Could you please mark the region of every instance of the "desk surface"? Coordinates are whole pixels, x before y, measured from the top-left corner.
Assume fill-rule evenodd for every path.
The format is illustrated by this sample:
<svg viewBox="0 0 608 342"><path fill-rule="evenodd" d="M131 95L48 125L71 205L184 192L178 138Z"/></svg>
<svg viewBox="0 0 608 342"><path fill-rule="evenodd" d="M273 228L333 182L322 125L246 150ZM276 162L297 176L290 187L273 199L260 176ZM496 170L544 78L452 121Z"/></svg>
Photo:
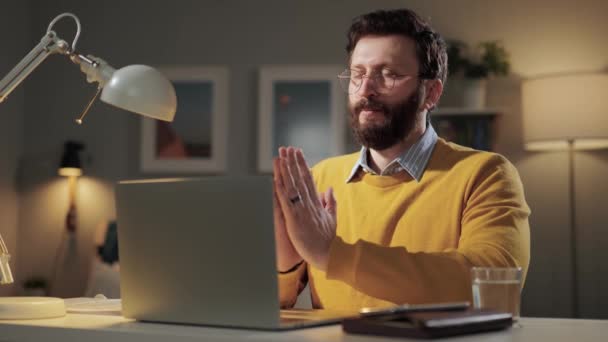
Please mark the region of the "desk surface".
<svg viewBox="0 0 608 342"><path fill-rule="evenodd" d="M108 341L116 342L129 341L176 341L287 341L291 342L310 341L340 341L344 342L385 341L394 341L396 339L344 334L339 325L281 332L272 332L179 325L144 323L126 319L120 316L77 314L70 314L61 318L41 320L0 321L0 341L40 341L41 339L53 341L83 341L87 342ZM603 341L608 335L608 320L585 320L563 319L521 318L520 326L503 331L464 336L450 339L450 341L482 341L486 342L511 341L529 341L572 342Z"/></svg>

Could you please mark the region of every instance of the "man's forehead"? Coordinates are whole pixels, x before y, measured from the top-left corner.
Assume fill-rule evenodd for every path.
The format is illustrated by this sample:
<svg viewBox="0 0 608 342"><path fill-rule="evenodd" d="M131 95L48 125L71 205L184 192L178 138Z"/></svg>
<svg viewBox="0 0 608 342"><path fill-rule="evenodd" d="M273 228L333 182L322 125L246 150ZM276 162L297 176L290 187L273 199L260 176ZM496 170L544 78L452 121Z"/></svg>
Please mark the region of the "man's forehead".
<svg viewBox="0 0 608 342"><path fill-rule="evenodd" d="M358 41L351 56L351 66L361 65L365 66L384 65L391 65L416 66L417 62L415 42L410 38L398 35L391 35L387 36L364 36Z"/></svg>

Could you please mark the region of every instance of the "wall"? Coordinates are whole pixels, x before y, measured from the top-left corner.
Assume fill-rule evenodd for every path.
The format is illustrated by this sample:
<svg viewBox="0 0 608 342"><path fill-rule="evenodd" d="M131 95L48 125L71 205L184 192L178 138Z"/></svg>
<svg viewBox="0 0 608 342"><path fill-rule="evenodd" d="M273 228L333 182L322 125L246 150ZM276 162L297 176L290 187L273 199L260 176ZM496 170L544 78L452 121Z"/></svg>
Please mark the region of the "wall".
<svg viewBox="0 0 608 342"><path fill-rule="evenodd" d="M16 178L18 167L18 159L22 150L24 106L24 89L20 88L14 91L0 106L0 116L1 120L0 129L0 234L5 242L11 255L11 268L14 273L18 271L17 263L19 259L17 246L18 232L18 195L16 185ZM3 5L0 14L0 31L8 35L10 32L11 44L3 47L0 56L0 77L4 77L20 59L26 54L31 43L29 39L29 6L27 2L13 2ZM0 286L0 296L12 294L15 290L15 285Z"/></svg>
<svg viewBox="0 0 608 342"><path fill-rule="evenodd" d="M31 9L32 37L40 36L55 15L67 10L77 13L84 25L78 50L102 57L116 67L134 63L157 65L221 64L230 67L228 175L254 174L256 162L257 67L262 64L283 64L344 63L345 30L353 16L380 7L409 7L430 18L435 27L447 37L456 37L472 43L482 40L501 38L511 54L514 76L491 82L488 101L491 106L503 109L498 142L499 150L516 164L524 181L527 198L532 209L532 264L524 295L524 314L535 316L566 316L571 315L568 219L567 157L561 153L534 154L523 152L521 139L520 78L550 72L605 68L608 46L604 43L608 25L601 13L608 13L608 3L600 0L572 1L438 1L254 1L182 1L169 4L144 1L107 1L101 6L91 6L92 2L62 0L51 3L39 2ZM91 160L85 171L90 178L89 197L79 196L80 226L68 262L73 262L55 291L62 295L80 295L88 273L87 258L91 256L93 228L96 221L113 216L112 182L122 178L148 177L139 171L139 120L135 115L121 112L98 101L82 127L71 123L94 92L94 87L85 84L79 71L62 57L52 57L28 81L26 98L37 99L26 103L24 165L31 165L23 173L23 193L20 211L19 248L24 254L19 265L24 275L48 274L55 251L60 242L64 213L67 209L67 183L54 175L62 143L67 137L85 141ZM598 208L606 199L605 183L602 176L607 173L606 151L576 155L578 221L581 232L581 281L585 316L608 317L608 300L600 289L605 288L607 268L598 261L605 259L606 234L601 231L608 221L607 212ZM73 27L67 23L56 28L66 39L73 34Z"/></svg>

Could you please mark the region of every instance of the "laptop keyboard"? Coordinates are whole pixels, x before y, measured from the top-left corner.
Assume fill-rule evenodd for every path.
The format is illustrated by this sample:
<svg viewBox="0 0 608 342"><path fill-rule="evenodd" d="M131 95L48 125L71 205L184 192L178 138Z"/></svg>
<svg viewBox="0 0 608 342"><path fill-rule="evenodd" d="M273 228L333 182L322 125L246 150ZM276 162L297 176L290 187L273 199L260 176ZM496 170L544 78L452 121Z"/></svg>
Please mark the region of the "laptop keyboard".
<svg viewBox="0 0 608 342"><path fill-rule="evenodd" d="M280 310L280 317L281 321L285 321L288 322L292 321L313 320L317 320L324 315L319 314L319 310L306 310L289 309L285 310Z"/></svg>
<svg viewBox="0 0 608 342"><path fill-rule="evenodd" d="M305 322L316 322L321 321L334 322L338 322L345 318L353 315L348 313L331 310L322 310L300 309L285 309L280 311L280 320L282 323Z"/></svg>

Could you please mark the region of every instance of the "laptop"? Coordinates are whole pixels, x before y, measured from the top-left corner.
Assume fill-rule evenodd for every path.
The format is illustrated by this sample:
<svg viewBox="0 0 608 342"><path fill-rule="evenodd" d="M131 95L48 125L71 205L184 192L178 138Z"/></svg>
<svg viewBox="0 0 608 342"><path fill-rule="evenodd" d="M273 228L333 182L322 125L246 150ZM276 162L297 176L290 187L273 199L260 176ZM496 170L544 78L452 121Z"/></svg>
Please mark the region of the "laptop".
<svg viewBox="0 0 608 342"><path fill-rule="evenodd" d="M353 313L322 310L280 310L277 277L273 221L272 178L268 176L245 177L210 177L206 178L123 181L116 184L116 199L121 271L120 282L123 316L145 321L275 330L289 329L338 323L344 318L357 315Z"/></svg>

